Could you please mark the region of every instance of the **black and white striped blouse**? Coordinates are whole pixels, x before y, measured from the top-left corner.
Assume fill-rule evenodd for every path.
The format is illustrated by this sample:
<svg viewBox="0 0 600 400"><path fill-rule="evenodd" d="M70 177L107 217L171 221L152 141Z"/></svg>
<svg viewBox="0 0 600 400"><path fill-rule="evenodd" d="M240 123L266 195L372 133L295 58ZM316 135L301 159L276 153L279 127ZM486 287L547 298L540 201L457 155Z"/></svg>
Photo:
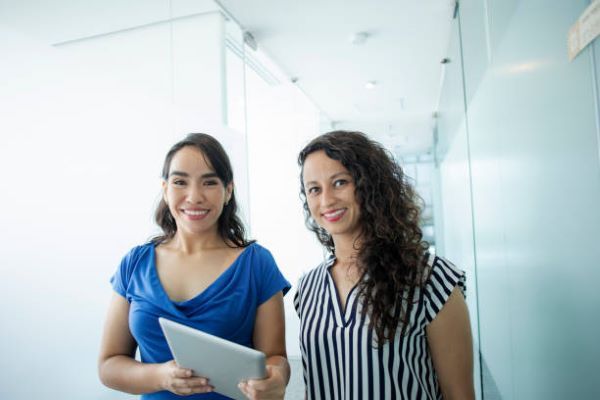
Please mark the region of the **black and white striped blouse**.
<svg viewBox="0 0 600 400"><path fill-rule="evenodd" d="M416 289L414 297L415 303L410 313L410 324L404 336L397 333L395 340L377 348L375 332L368 327L368 317L362 315L361 302L357 301L356 286L348 296L345 310L342 309L335 285L329 269L335 261L333 257L309 272L300 279L294 303L300 319L300 341L305 385L308 399L338 399L342 400L359 399L442 399L441 393L428 347L425 327L432 321L443 306L457 284L465 295L465 274L447 261L432 255L428 259L429 275L424 286Z"/></svg>

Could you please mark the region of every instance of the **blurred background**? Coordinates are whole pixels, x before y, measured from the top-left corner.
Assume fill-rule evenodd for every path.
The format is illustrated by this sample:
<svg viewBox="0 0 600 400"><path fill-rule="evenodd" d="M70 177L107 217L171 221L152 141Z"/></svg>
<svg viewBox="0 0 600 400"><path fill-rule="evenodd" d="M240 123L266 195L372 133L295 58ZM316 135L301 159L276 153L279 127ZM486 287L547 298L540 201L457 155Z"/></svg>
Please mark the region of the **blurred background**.
<svg viewBox="0 0 600 400"><path fill-rule="evenodd" d="M600 399L600 289L600 151L598 79L600 50L594 41L569 62L566 36L590 4L588 0L396 0L305 0L112 0L77 2L65 0L0 1L0 399L122 399L131 397L103 387L97 378L96 363L101 332L111 289L109 281L124 253L158 232L151 218L160 193L160 171L166 150L188 132L209 132L224 143L234 164L236 189L251 236L270 249L291 284L324 258L323 250L304 226L299 190L298 151L314 136L333 129L362 130L385 145L403 166L424 200L422 227L432 249L468 272L468 302L474 336L475 376L478 399ZM294 372L286 398L304 398L298 342L298 320L292 305L293 291L286 296L287 347Z"/></svg>

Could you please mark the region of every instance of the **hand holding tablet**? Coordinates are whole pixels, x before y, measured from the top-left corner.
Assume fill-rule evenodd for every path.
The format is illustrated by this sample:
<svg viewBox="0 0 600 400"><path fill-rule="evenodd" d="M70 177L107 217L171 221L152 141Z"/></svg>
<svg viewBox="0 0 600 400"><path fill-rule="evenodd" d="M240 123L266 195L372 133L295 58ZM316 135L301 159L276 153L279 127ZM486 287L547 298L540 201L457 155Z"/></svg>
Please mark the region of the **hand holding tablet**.
<svg viewBox="0 0 600 400"><path fill-rule="evenodd" d="M246 398L238 387L239 382L251 379L261 379L266 376L265 355L261 352L172 321L159 317L159 322L175 360L180 367L191 369L195 376L201 376L209 379L209 384L214 387L217 392L237 400L242 400Z"/></svg>

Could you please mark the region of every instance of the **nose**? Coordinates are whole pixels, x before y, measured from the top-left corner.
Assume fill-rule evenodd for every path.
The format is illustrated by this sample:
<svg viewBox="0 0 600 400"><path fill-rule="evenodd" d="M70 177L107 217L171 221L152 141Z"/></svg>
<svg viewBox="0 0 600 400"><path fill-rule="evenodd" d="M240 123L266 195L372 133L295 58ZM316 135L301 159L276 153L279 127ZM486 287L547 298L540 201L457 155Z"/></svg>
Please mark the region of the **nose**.
<svg viewBox="0 0 600 400"><path fill-rule="evenodd" d="M193 204L197 204L202 203L205 199L205 195L202 186L198 184L191 184L189 187L186 198L186 201Z"/></svg>
<svg viewBox="0 0 600 400"><path fill-rule="evenodd" d="M321 196L320 201L321 199L321 205L323 208L327 208L331 206L335 203L335 199L334 192L332 188L326 186L322 189Z"/></svg>

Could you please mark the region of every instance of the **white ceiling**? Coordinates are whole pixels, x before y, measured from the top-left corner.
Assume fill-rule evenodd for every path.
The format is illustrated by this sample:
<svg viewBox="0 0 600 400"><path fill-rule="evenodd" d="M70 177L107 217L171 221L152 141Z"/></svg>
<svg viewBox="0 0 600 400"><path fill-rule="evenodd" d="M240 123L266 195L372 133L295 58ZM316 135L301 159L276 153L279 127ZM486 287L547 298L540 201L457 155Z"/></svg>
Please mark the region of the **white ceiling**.
<svg viewBox="0 0 600 400"><path fill-rule="evenodd" d="M446 54L455 0L219 0L220 5L245 29L251 32L263 52L270 56L288 76L298 78L297 84L338 128L362 130L374 136L399 153L419 153L432 146L432 115L436 108L440 90L441 60ZM0 0L1 22L29 35L37 36L50 43L110 31L198 11L208 0L111 0L80 2L68 0L26 0L20 1ZM370 36L363 45L351 45L349 37L358 32L368 32ZM365 88L366 81L377 81L376 88L369 90Z"/></svg>
<svg viewBox="0 0 600 400"><path fill-rule="evenodd" d="M270 56L288 76L298 78L297 84L330 119L340 128L365 130L401 153L421 152L431 146L432 134L432 115L436 108L440 90L441 60L446 54L455 0L307 0L301 1L285 0L219 0L220 5L239 23L254 36L260 49ZM368 32L370 36L363 45L353 45L349 40L356 32ZM370 90L365 88L366 81L377 81L376 87Z"/></svg>

